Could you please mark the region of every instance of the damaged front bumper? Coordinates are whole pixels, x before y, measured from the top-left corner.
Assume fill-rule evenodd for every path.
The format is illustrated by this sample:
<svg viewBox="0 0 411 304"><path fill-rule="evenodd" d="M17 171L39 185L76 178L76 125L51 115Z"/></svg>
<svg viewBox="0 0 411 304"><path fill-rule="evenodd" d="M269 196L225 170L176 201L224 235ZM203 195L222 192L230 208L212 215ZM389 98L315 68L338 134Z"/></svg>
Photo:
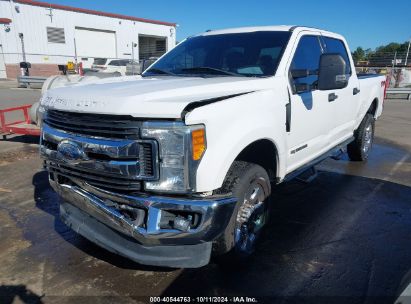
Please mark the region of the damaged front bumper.
<svg viewBox="0 0 411 304"><path fill-rule="evenodd" d="M83 236L102 247L142 264L159 266L192 268L206 265L209 261L212 249L212 242L225 232L232 219L236 199L232 198L201 199L177 198L159 196L129 195L115 193L100 189L81 181L73 183L60 183L57 178L50 176L50 183L53 188L63 199L60 208L62 221ZM173 228L173 221L188 219L190 224L188 228L184 230Z"/></svg>

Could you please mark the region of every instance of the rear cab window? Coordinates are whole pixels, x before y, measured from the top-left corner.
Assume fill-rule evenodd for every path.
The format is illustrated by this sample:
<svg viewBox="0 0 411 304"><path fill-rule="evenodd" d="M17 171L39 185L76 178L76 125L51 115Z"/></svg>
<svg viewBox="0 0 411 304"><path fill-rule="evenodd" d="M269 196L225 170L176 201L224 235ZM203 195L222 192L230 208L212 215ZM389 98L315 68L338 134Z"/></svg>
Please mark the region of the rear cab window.
<svg viewBox="0 0 411 304"><path fill-rule="evenodd" d="M323 36L321 36L324 47L326 53L337 53L341 55L346 63L346 74L351 75L352 73L350 61L346 47L342 40L334 38Z"/></svg>
<svg viewBox="0 0 411 304"><path fill-rule="evenodd" d="M93 64L100 65L105 65L107 61L107 59L105 58L95 58L93 62Z"/></svg>

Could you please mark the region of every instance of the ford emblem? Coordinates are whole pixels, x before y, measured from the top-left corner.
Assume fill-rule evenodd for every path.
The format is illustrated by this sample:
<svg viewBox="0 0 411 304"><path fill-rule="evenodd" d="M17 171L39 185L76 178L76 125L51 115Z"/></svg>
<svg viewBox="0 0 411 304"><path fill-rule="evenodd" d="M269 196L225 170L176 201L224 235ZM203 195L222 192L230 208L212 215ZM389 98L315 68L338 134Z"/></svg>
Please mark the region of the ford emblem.
<svg viewBox="0 0 411 304"><path fill-rule="evenodd" d="M85 153L81 147L81 146L76 143L69 140L63 140L58 144L57 149L57 157L61 160L67 163L74 165L80 163L81 161L86 159L85 154Z"/></svg>

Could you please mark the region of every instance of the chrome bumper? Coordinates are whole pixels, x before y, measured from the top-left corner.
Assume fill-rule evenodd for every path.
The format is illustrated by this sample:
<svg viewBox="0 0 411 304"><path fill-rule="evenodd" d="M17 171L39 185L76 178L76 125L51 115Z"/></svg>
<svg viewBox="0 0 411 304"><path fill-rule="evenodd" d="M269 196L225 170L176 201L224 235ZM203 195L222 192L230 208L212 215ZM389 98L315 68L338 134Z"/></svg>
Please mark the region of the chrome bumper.
<svg viewBox="0 0 411 304"><path fill-rule="evenodd" d="M73 184L60 184L56 181L50 178L50 183L54 190L67 202L75 206L107 226L135 239L141 244L148 245L193 245L211 241L215 239L225 231L233 214L234 206L237 199L231 198L215 199L211 200L207 199L192 199L174 198L155 196L133 196L114 193L93 187L81 181L76 181L80 186ZM163 210L168 210L192 212L200 214L201 218L200 222L196 228L185 231L170 229L161 229L159 224ZM145 227L139 227L114 208L109 206L110 201L118 202L146 210L146 214Z"/></svg>

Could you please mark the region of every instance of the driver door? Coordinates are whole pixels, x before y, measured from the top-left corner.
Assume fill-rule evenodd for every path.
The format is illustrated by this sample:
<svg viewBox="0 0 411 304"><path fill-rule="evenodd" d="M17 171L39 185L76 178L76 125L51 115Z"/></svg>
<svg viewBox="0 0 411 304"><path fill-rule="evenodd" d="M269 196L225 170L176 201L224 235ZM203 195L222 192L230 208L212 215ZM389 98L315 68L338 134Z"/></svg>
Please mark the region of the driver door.
<svg viewBox="0 0 411 304"><path fill-rule="evenodd" d="M320 58L321 54L324 52L317 33L304 33L303 31L300 35L289 66L289 92L291 107L291 113L290 128L287 140L288 146L287 165L287 173L291 172L326 152L329 145L329 134L333 126L333 118L331 114L333 105L328 100L328 91L321 91L316 88L318 81L318 73ZM309 70L311 75L304 77L292 78L292 70Z"/></svg>

